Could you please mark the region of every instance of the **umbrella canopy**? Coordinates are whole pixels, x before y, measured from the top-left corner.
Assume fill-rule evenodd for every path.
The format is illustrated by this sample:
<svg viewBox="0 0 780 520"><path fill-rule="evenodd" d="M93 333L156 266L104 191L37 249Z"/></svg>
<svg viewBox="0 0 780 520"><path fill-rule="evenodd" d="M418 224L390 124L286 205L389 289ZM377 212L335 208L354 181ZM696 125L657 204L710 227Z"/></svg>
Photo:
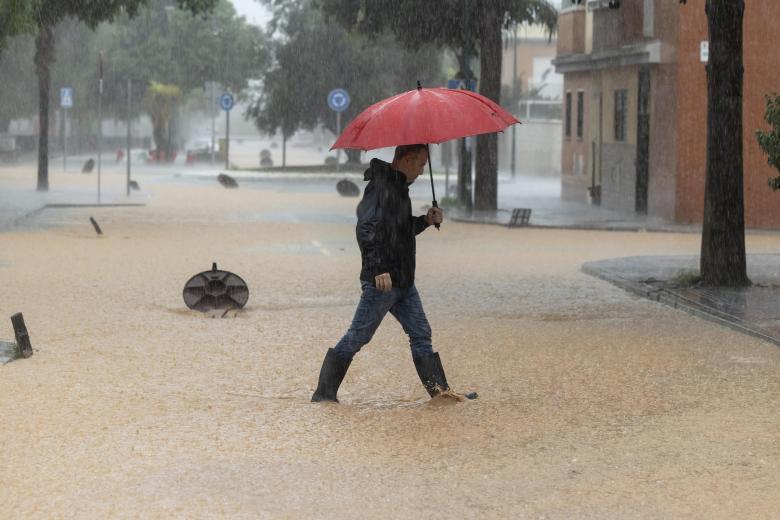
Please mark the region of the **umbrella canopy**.
<svg viewBox="0 0 780 520"><path fill-rule="evenodd" d="M512 124L521 123L515 117L490 99L470 91L441 88L419 88L388 98L369 107L352 120L330 149L345 148L366 150L418 143L435 144L459 138L488 133L500 132Z"/></svg>

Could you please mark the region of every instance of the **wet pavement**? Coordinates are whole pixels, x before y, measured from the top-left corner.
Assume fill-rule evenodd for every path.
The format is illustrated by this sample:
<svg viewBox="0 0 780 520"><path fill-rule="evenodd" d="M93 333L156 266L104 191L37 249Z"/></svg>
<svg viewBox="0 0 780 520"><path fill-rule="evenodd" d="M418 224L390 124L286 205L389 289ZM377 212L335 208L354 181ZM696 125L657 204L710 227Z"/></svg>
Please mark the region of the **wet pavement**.
<svg viewBox="0 0 780 520"><path fill-rule="evenodd" d="M573 229L594 229L610 231L645 231L691 233L699 233L702 226L694 224L683 224L668 221L658 217L652 217L631 212L610 210L597 205L563 201L560 196L560 179L556 177L518 177L513 181L509 176L499 177L497 211L464 210L457 207L447 208L450 218L459 221L485 224L508 225L514 208L524 208L532 210L526 227Z"/></svg>
<svg viewBox="0 0 780 520"><path fill-rule="evenodd" d="M582 268L584 272L608 281L630 292L674 307L768 341L780 346L780 254L760 254L747 256L748 276L754 285L743 288L705 287L689 283L685 279L699 272L699 256L657 256L618 258L585 263Z"/></svg>
<svg viewBox="0 0 780 520"><path fill-rule="evenodd" d="M581 265L607 258L695 256L700 240L694 233L631 233L474 225L446 220L440 231L428 230L418 238L417 283L450 384L457 390L476 390L481 398L473 402L430 401L415 372L402 328L389 317L352 363L340 391L340 406L309 403L323 356L348 327L359 295L360 256L354 241L355 200L336 196L334 182L308 182L297 192L286 180L256 182L251 189L226 190L215 182L168 177L150 184L146 207L50 209L30 217L26 224L0 233L0 317L23 310L36 355L0 366L0 445L12 447L1 452L0 517L287 518L640 518L772 518L780 507L780 349L772 344L628 293L582 272ZM251 293L245 309L221 320L186 309L181 297L184 282L213 263L244 278ZM778 253L780 236L767 233L747 236L750 255ZM412 188L415 214L429 201L424 185ZM93 214L105 232L98 238L86 220ZM7 320L0 337L13 334Z"/></svg>

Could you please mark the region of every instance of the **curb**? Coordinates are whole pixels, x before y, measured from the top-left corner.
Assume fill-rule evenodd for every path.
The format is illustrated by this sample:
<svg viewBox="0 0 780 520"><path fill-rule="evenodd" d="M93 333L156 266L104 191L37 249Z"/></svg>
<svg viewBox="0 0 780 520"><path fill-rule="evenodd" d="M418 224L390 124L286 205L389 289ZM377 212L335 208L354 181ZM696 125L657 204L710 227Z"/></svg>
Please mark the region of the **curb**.
<svg viewBox="0 0 780 520"><path fill-rule="evenodd" d="M576 224L564 225L549 224L551 225L529 223L523 226L517 226L510 229L530 228L531 229L552 229L582 231L628 232L669 233L681 233L694 234L701 233L701 230L691 229L676 229L637 227L596 226L580 225ZM509 224L490 220L478 220L451 216L447 219L454 222L473 224L479 224L500 226L509 228Z"/></svg>
<svg viewBox="0 0 780 520"><path fill-rule="evenodd" d="M624 278L596 266L596 262L589 262L581 265L581 272L610 283L630 293L674 308L729 328L738 332L762 339L780 347L780 339L771 335L766 331L752 324L732 315L693 301L665 288L654 287L644 283Z"/></svg>
<svg viewBox="0 0 780 520"><path fill-rule="evenodd" d="M42 212L47 208L58 209L81 208L85 208L94 207L98 208L103 207L145 207L147 203L112 203L100 204L86 203L82 204L76 203L53 203L49 204L45 204L37 209L32 210L13 220L8 227L14 227L20 225L21 222Z"/></svg>

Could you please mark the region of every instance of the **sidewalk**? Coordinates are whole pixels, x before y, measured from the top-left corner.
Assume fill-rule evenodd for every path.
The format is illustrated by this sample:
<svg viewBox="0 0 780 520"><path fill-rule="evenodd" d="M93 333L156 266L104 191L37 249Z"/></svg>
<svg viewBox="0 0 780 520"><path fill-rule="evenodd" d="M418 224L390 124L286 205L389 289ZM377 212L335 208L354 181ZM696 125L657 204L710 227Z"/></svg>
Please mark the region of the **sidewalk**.
<svg viewBox="0 0 780 520"><path fill-rule="evenodd" d="M754 284L750 287L737 289L725 288L699 287L695 285L685 285L680 279L682 275L699 272L699 256L659 256L618 258L585 263L582 267L583 272L602 279L637 295L668 305L747 334L755 336L780 346L780 254L760 254L747 256L748 276Z"/></svg>
<svg viewBox="0 0 780 520"><path fill-rule="evenodd" d="M500 177L498 189L498 211L467 211L453 207L446 208L447 217L455 221L487 224L508 225L514 208L527 208L532 210L527 227L545 228L592 229L615 231L651 231L693 233L699 233L702 227L697 224L681 224L667 221L657 217L650 217L632 212L623 212L580 203L562 201L560 197L560 177L519 177L514 181L507 177Z"/></svg>
<svg viewBox="0 0 780 520"><path fill-rule="evenodd" d="M28 224L28 219L48 207L98 206L97 187L97 178L95 173L89 174L50 172L50 190L46 192L37 192L33 170L29 166L16 168L0 169L0 231L4 231ZM142 191L133 191L130 198L127 198L124 178L114 173L108 174L103 173L101 180L100 206L135 205L143 205L148 196Z"/></svg>

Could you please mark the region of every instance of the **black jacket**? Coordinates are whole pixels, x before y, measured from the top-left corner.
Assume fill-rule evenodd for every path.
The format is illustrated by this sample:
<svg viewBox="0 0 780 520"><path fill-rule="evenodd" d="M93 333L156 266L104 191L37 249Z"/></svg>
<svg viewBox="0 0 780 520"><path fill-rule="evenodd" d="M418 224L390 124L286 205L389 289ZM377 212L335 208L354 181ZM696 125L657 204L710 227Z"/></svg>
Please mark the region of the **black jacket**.
<svg viewBox="0 0 780 520"><path fill-rule="evenodd" d="M378 159L373 159L363 178L370 181L365 189L363 197L357 208L358 222L356 228L356 235L362 258L361 280L373 282L376 275L390 273L393 287L404 288L410 287L414 282L416 245L414 237L426 228L425 216L412 217L408 186L404 174L392 169L389 164Z"/></svg>

